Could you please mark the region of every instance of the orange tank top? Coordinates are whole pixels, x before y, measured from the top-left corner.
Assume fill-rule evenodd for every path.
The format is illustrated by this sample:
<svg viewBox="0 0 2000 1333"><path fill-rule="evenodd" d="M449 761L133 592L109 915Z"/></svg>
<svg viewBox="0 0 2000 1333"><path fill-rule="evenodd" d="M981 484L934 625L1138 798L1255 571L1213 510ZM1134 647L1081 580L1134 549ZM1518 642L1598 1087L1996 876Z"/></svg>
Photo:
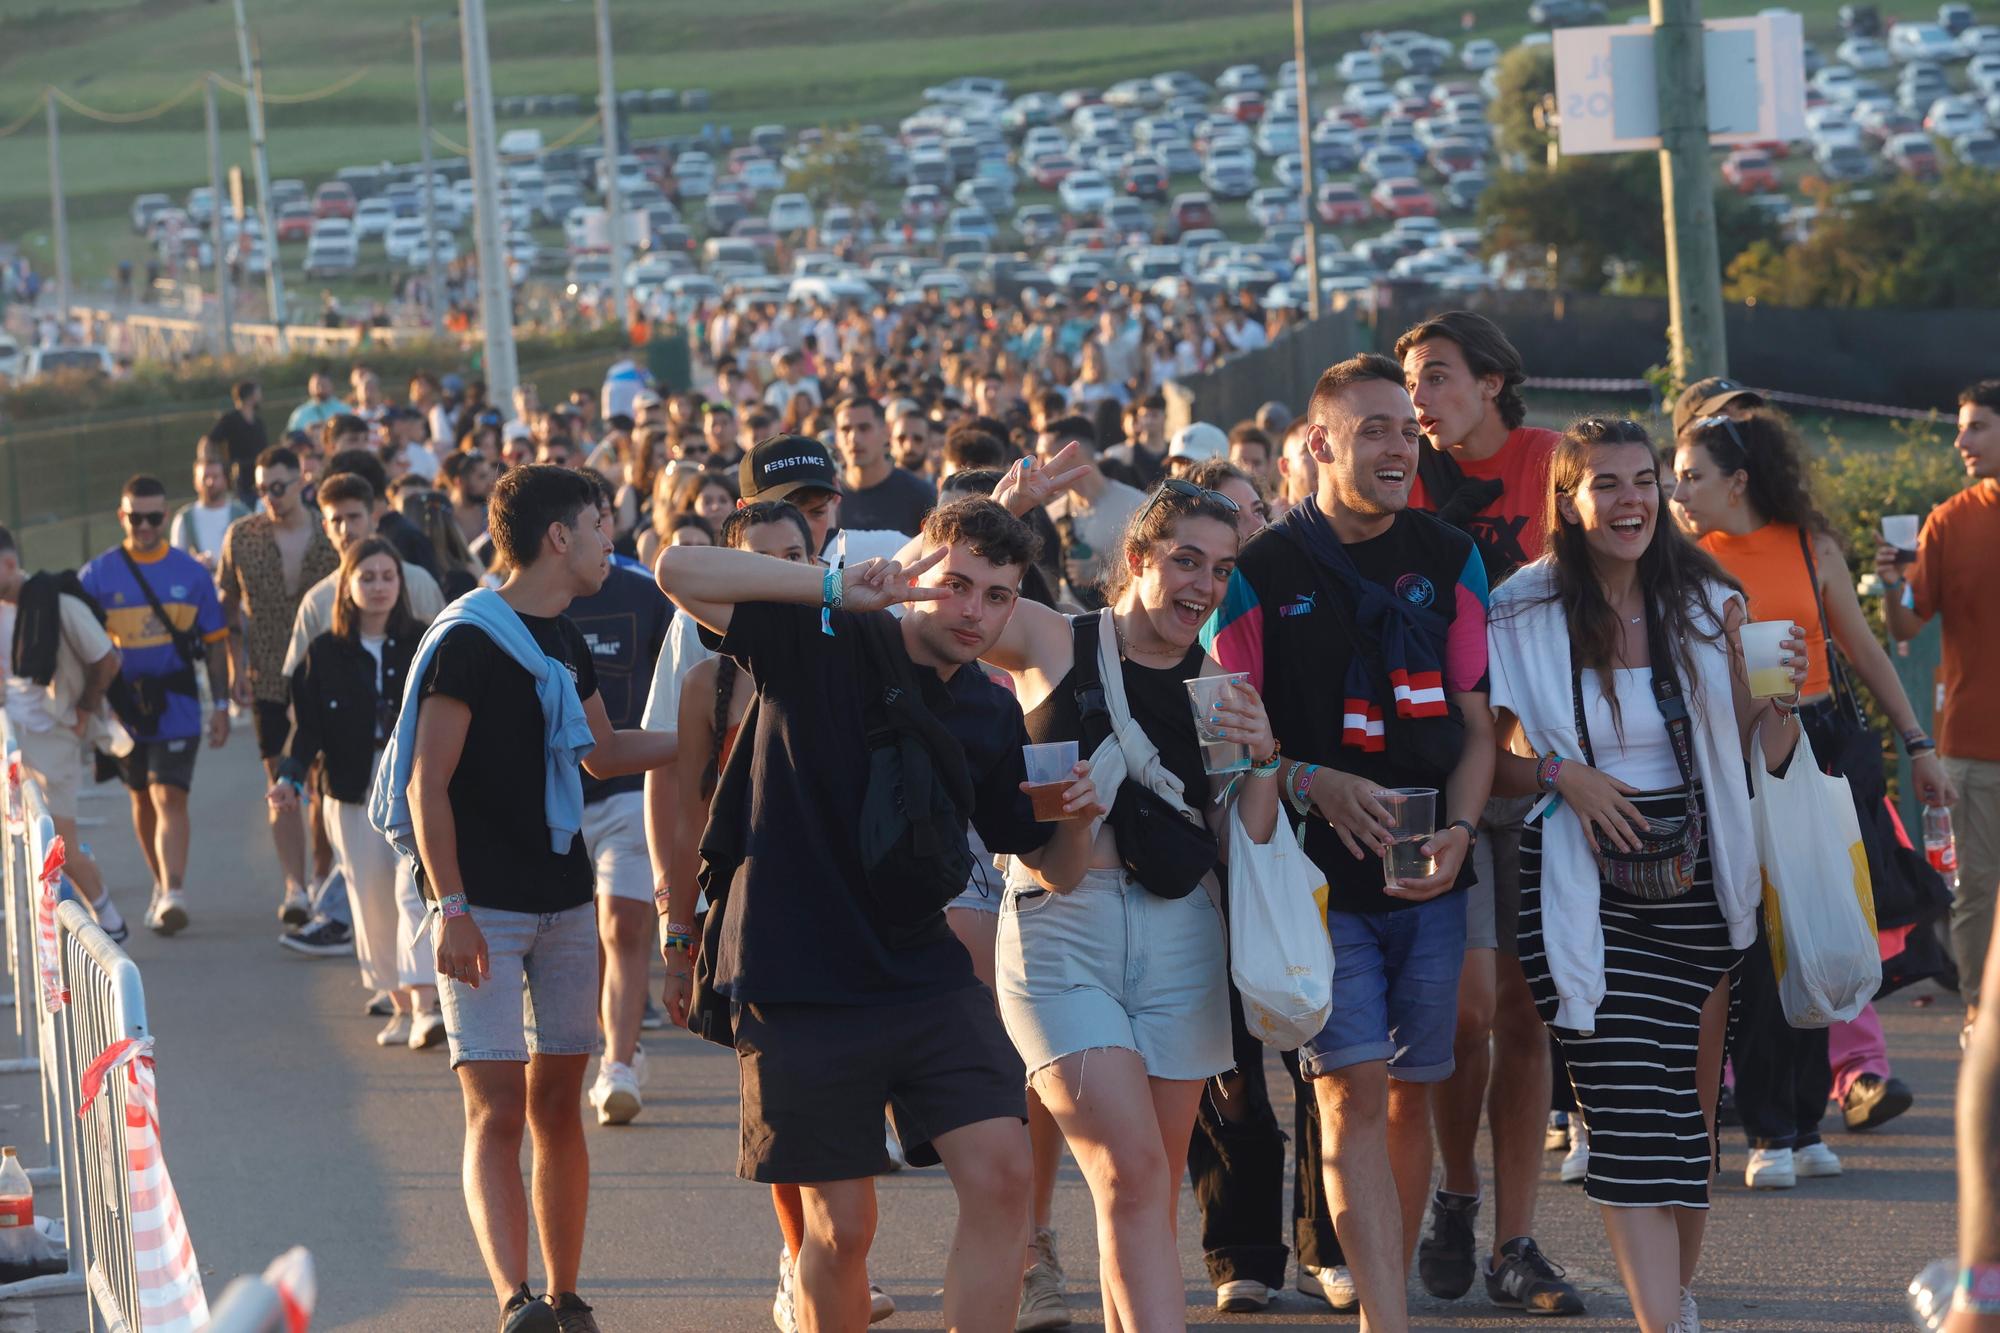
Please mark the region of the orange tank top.
<svg viewBox="0 0 2000 1333"><path fill-rule="evenodd" d="M1744 586L1751 618L1760 621L1788 621L1804 628L1809 667L1801 698L1812 699L1828 694L1831 689L1825 638L1797 526L1773 522L1744 535L1713 532L1699 539L1699 544Z"/></svg>

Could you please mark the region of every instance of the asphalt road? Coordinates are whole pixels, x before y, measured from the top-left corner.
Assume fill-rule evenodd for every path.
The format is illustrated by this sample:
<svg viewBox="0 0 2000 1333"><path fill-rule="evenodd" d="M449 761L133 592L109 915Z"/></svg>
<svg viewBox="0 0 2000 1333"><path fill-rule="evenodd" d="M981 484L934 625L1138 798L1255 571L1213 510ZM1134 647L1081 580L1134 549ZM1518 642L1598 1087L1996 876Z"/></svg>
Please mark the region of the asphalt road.
<svg viewBox="0 0 2000 1333"><path fill-rule="evenodd" d="M443 1053L378 1049L351 960L306 960L277 948L275 862L261 816L261 776L246 727L223 752L203 752L193 802L197 828L188 885L193 926L171 941L137 931L128 948L142 968L157 1050L165 1151L213 1299L236 1273L259 1270L280 1249L304 1243L318 1259L320 1329L490 1330L493 1305L458 1192L461 1108ZM1727 1141L1698 1292L1707 1329L1857 1333L1904 1327L1902 1290L1912 1274L1953 1245L1952 1101L1960 1010L1955 998L1897 996L1882 1007L1898 1071L1919 1091L1915 1108L1882 1133L1829 1135L1848 1173L1777 1194L1743 1189L1741 1140ZM769 1328L777 1236L765 1192L733 1177L737 1100L732 1057L687 1035L653 1033L646 1110L632 1127L590 1131L594 1185L583 1289L610 1333L742 1333ZM884 1329L940 1329L939 1283L955 1210L943 1174L925 1170L883 1179L872 1273L902 1307ZM1586 1289L1590 1313L1565 1324L1576 1331L1632 1328L1598 1218L1577 1187L1558 1185L1551 1154L1537 1229L1542 1247ZM84 801L85 831L128 913L142 908L144 876L120 792L104 787ZM1097 1325L1091 1212L1082 1179L1066 1165L1056 1216L1079 1327ZM1206 1329L1353 1323L1291 1292L1261 1316L1217 1315L1196 1249L1182 1242L1191 1327ZM1416 1294L1414 1324L1423 1329L1501 1329L1535 1324L1474 1300L1440 1303ZM11 1135L32 1113L33 1088L14 1076L0 1080L0 1134ZM81 1327L79 1303L42 1301L37 1312L44 1331ZM1186 1191L1182 1191L1181 1235L1197 1234Z"/></svg>

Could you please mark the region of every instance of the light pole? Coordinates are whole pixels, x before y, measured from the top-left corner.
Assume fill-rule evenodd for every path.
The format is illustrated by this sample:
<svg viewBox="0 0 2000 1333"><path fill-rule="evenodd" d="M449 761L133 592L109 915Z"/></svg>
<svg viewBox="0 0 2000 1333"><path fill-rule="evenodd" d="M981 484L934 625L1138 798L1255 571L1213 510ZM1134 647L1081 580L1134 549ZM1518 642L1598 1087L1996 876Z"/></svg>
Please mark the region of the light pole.
<svg viewBox="0 0 2000 1333"><path fill-rule="evenodd" d="M498 161L484 0L460 0L460 19L471 166L475 198L475 231L485 374L489 400L508 411L518 380L517 354L513 328L512 289L498 206Z"/></svg>
<svg viewBox="0 0 2000 1333"><path fill-rule="evenodd" d="M282 269L271 207L267 142L262 100L261 60L254 57L245 8L245 0L234 0L234 16L242 78L245 89L260 221L268 263L266 276L267 298L280 354L287 350Z"/></svg>
<svg viewBox="0 0 2000 1333"><path fill-rule="evenodd" d="M435 193L424 35L425 18L413 16L411 21L420 137L420 160L423 184L421 198L422 214L426 235L426 278L431 329L434 337L443 338L445 329L443 306L444 290L438 251Z"/></svg>
<svg viewBox="0 0 2000 1333"><path fill-rule="evenodd" d="M1683 383L1727 372L1727 353L1721 287L1721 265L1715 215L1707 99L1704 42L1699 0L1651 0L1657 80L1661 148L1659 154L1666 235L1671 321L1671 360L1677 378Z"/></svg>
<svg viewBox="0 0 2000 1333"><path fill-rule="evenodd" d="M1308 314L1314 321L1320 317L1322 303L1317 236L1315 185L1316 174L1312 149L1309 91L1310 83L1307 59L1307 22L1305 0L1294 0L1295 62L1302 183L1300 188L1308 280Z"/></svg>
<svg viewBox="0 0 2000 1333"><path fill-rule="evenodd" d="M618 169L618 160L622 147L619 130L617 95L613 67L609 0L595 0L595 11L604 167L606 175L605 198L608 221L612 319L619 329L626 328L625 241L625 223Z"/></svg>

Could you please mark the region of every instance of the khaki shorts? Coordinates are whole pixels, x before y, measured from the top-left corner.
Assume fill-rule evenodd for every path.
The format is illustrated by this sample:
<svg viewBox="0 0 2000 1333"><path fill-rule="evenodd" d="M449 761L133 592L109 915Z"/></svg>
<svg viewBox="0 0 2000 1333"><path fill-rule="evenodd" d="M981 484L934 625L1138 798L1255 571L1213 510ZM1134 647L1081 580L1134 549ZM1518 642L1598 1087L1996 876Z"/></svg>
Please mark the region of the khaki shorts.
<svg viewBox="0 0 2000 1333"><path fill-rule="evenodd" d="M17 727L14 733L19 746L24 770L39 784L50 814L53 818L74 819L77 815L83 760L82 743L76 733L65 727L57 726L40 733Z"/></svg>

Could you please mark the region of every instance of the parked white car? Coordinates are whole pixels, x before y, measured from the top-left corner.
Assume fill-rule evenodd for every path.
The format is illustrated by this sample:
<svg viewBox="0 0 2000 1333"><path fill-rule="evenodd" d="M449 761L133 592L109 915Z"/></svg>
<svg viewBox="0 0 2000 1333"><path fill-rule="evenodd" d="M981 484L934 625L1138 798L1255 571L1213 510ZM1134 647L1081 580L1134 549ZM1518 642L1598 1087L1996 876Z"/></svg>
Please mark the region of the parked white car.
<svg viewBox="0 0 2000 1333"><path fill-rule="evenodd" d="M1094 171L1076 171L1065 177L1057 190L1065 212L1080 216L1096 216L1110 202L1114 195L1111 183L1102 173Z"/></svg>
<svg viewBox="0 0 2000 1333"><path fill-rule="evenodd" d="M804 194L790 193L776 196L769 207L767 219L773 231L781 235L809 231L814 225L814 211L808 198Z"/></svg>
<svg viewBox="0 0 2000 1333"><path fill-rule="evenodd" d="M1887 51L1898 61L1926 60L1944 62L1965 58L1966 54L1958 40L1942 27L1934 23L1900 22L1890 29Z"/></svg>

